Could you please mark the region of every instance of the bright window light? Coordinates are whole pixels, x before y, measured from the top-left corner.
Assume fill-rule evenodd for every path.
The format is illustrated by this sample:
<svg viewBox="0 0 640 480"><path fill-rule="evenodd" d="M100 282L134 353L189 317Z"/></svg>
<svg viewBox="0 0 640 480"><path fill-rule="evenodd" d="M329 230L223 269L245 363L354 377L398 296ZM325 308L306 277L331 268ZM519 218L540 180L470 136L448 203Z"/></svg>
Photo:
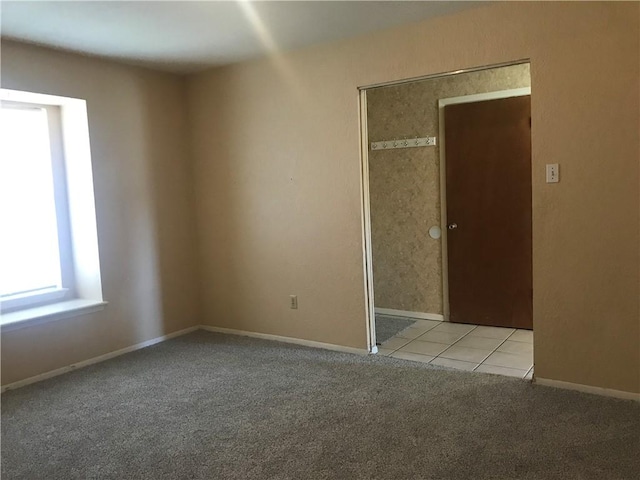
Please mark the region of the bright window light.
<svg viewBox="0 0 640 480"><path fill-rule="evenodd" d="M102 292L87 108L87 102L81 99L0 88L0 326L3 331L66 318L85 312L100 311L105 304Z"/></svg>
<svg viewBox="0 0 640 480"><path fill-rule="evenodd" d="M58 243L57 223L47 109L41 108L15 107L3 105L0 111L0 223L2 227L0 241L0 298L26 293L61 287L60 249Z"/></svg>

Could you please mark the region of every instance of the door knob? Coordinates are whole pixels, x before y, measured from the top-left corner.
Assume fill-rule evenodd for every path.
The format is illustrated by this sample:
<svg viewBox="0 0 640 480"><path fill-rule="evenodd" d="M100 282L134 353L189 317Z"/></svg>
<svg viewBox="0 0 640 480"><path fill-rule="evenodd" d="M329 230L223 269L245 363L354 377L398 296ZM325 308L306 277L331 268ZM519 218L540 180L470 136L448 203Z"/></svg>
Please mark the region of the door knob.
<svg viewBox="0 0 640 480"><path fill-rule="evenodd" d="M448 225L448 229L450 230L457 229L457 227L458 227L456 223L452 223Z"/></svg>

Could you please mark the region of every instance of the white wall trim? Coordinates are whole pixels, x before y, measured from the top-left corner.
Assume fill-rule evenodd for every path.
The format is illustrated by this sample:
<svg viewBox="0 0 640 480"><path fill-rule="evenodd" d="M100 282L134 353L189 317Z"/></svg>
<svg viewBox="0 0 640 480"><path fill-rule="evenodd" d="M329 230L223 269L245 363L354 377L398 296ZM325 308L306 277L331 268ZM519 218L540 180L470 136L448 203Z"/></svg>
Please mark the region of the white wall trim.
<svg viewBox="0 0 640 480"><path fill-rule="evenodd" d="M0 328L2 333L42 324L97 312L105 308L108 302L91 300L74 299L70 300L31 308L8 313L0 313Z"/></svg>
<svg viewBox="0 0 640 480"><path fill-rule="evenodd" d="M281 342L316 348L348 353L363 355L369 354L369 350L365 349L350 347L302 339L255 332L246 331L220 327L202 325L200 328L207 331L256 338Z"/></svg>
<svg viewBox="0 0 640 480"><path fill-rule="evenodd" d="M475 94L438 99L438 104L439 108L447 105L467 103L499 99L522 96L531 95L531 87L525 87L521 88L511 89Z"/></svg>
<svg viewBox="0 0 640 480"><path fill-rule="evenodd" d="M288 337L217 327L203 325L199 325L174 332L139 343L125 348L54 370L8 384L1 387L0 392L16 389L31 384L61 375L77 369L92 365L98 363L144 348L160 343L167 340L199 330L236 335L282 342L335 351L362 355L366 355L370 353L367 349L362 349ZM373 353L377 353L377 347Z"/></svg>
<svg viewBox="0 0 640 480"><path fill-rule="evenodd" d="M102 362L143 348L148 347L167 340L190 333L201 328L197 326L174 332L158 337L118 350L70 365L47 372L2 386L0 392L18 388L54 377L58 376L71 371Z"/></svg>
<svg viewBox="0 0 640 480"><path fill-rule="evenodd" d="M64 367L11 383L1 387L0 392L16 389L31 384L61 375L68 372L98 363L144 348L199 330L257 338L347 353L365 355L369 354L368 350L295 338L212 326L200 325L174 332L112 352ZM640 393L628 392L594 386L578 384L556 380L534 377L535 384L622 399L640 401ZM376 309L377 313L388 312L403 312L398 310L384 309ZM412 314L415 319L416 312L405 312ZM436 314L422 314L424 315L439 316Z"/></svg>
<svg viewBox="0 0 640 480"><path fill-rule="evenodd" d="M580 384L556 380L534 377L533 383L540 385L576 391L603 396L629 400L640 401L640 393L636 393L623 391L600 387Z"/></svg>
<svg viewBox="0 0 640 480"><path fill-rule="evenodd" d="M417 312L407 311L391 309L381 308L375 308L375 314L394 316L429 320L444 321L444 316L440 314Z"/></svg>
<svg viewBox="0 0 640 480"><path fill-rule="evenodd" d="M530 58L513 61L497 63L483 66L456 70L433 74L422 75L398 80L395 80L360 86L357 88L361 90L391 86L395 86L408 83L412 83L427 80L440 78L481 71L490 70L498 68L530 63Z"/></svg>
<svg viewBox="0 0 640 480"><path fill-rule="evenodd" d="M52 144L59 143L59 149L63 154L53 156L61 165L53 171L62 170L64 181L53 181L64 185L66 210L68 214L66 221L59 217L58 222L60 247L61 259L61 266L63 285L69 287L74 299L90 301L96 304L103 302L103 297L95 207L95 200L87 105L86 100L10 89L0 89L0 100L58 108L59 115L50 115L51 119L55 118L59 124L52 131L60 130L59 135L51 135L52 139L58 139ZM71 285L66 285L71 277L75 279ZM68 222L67 228L60 226ZM62 247L68 243L69 247Z"/></svg>
<svg viewBox="0 0 640 480"><path fill-rule="evenodd" d="M531 87L523 87L525 88L510 89L491 92L446 98L442 98L438 100L438 110L439 146L441 214L441 241L443 300L444 319L448 322L450 313L449 296L448 269L448 232L446 178L446 153L444 107L449 105L476 102L521 96L531 95Z"/></svg>

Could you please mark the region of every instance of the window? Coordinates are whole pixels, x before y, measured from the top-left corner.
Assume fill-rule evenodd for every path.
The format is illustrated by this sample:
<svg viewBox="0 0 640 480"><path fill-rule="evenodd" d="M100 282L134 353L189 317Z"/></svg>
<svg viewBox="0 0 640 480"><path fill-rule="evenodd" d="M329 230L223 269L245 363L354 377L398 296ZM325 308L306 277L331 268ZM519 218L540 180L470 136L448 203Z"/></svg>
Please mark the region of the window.
<svg viewBox="0 0 640 480"><path fill-rule="evenodd" d="M67 268L71 254L69 235L63 160L60 152L59 108L3 102L0 111L0 221L4 234L0 236L0 269L3 273L0 279L0 301L5 312L40 303L50 302L71 296L73 288L72 269Z"/></svg>
<svg viewBox="0 0 640 480"><path fill-rule="evenodd" d="M86 105L83 100L7 90L0 90L0 224L0 305L3 325L43 317L58 316L67 311L76 311L103 303L100 277Z"/></svg>

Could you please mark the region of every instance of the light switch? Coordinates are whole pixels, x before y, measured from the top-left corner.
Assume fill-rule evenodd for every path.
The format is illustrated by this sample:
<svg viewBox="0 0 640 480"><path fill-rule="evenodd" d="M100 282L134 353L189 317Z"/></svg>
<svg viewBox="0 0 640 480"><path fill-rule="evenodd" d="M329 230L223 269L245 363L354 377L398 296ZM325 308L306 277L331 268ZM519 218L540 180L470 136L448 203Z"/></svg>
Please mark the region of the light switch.
<svg viewBox="0 0 640 480"><path fill-rule="evenodd" d="M559 181L559 165L557 164L547 164L546 167L546 183L558 183Z"/></svg>

